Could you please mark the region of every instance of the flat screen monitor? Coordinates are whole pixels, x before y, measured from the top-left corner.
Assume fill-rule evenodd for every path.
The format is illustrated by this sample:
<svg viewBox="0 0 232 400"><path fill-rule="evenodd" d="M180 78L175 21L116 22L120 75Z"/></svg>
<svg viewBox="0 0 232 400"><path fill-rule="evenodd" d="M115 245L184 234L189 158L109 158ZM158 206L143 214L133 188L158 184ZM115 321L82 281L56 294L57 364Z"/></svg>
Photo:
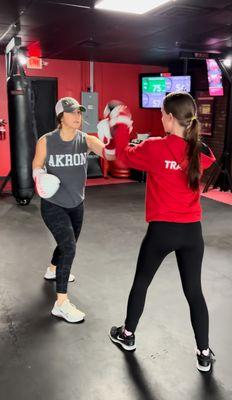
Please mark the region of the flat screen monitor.
<svg viewBox="0 0 232 400"><path fill-rule="evenodd" d="M140 85L139 89L140 95L140 108L161 108L162 106L163 100L167 93L173 92L182 91L190 92L191 88L191 76L173 76L163 77L155 75L149 74L151 75L144 74L140 74Z"/></svg>
<svg viewBox="0 0 232 400"><path fill-rule="evenodd" d="M180 92L184 91L189 92L191 91L191 77L189 76L172 76L170 77L166 77L166 90L168 93L173 92Z"/></svg>

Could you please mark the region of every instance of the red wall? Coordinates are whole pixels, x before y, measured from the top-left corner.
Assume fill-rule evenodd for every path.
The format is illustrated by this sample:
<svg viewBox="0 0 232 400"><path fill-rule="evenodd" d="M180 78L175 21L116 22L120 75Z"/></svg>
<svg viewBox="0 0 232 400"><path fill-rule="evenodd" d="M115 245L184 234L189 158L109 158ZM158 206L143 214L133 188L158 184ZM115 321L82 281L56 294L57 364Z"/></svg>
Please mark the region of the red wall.
<svg viewBox="0 0 232 400"><path fill-rule="evenodd" d="M163 133L160 110L143 110L139 108L138 77L139 73L167 71L167 69L160 67L124 64L104 63L94 63L94 91L99 92L99 117L101 118L103 109L108 100L117 99L124 101L130 108L132 112L134 123L134 131L139 133L152 132L153 135L159 135ZM58 77L58 97L69 96L80 99L81 95L81 91L86 91L90 85L89 80L89 62L81 61L51 60L45 60L46 64L42 70L26 70L27 75L31 76ZM5 61L4 56L0 56L0 89L1 93L0 100L0 118L4 118L8 121L7 110L7 101L5 71ZM0 176L5 176L9 171L10 166L9 143L9 132L7 128L7 139L4 141L0 141Z"/></svg>
<svg viewBox="0 0 232 400"><path fill-rule="evenodd" d="M95 63L95 90L100 93L99 100L99 110L101 114L108 100L111 99L119 99L125 102L129 107L132 113L134 124L134 132L144 133L147 132L154 132L152 133L158 135L162 132L160 110L146 110L139 108L139 102L138 77L139 73L153 72L157 72L165 70L158 67L135 65L121 64Z"/></svg>

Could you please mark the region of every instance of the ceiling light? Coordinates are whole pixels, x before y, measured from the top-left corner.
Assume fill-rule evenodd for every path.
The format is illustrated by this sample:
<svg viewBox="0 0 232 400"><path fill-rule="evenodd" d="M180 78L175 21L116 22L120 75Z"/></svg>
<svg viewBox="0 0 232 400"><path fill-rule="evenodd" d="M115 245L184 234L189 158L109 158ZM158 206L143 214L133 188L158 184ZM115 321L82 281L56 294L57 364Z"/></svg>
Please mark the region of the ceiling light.
<svg viewBox="0 0 232 400"><path fill-rule="evenodd" d="M231 67L232 63L232 58L231 57L227 57L227 58L223 60L223 64L227 67Z"/></svg>
<svg viewBox="0 0 232 400"><path fill-rule="evenodd" d="M102 0L95 4L95 8L100 9L115 11L127 13L143 14L149 11L166 3L173 1L174 0L116 0Z"/></svg>
<svg viewBox="0 0 232 400"><path fill-rule="evenodd" d="M27 58L25 50L21 49L19 49L19 51L17 53L17 58L20 64L22 65L26 65L27 63Z"/></svg>

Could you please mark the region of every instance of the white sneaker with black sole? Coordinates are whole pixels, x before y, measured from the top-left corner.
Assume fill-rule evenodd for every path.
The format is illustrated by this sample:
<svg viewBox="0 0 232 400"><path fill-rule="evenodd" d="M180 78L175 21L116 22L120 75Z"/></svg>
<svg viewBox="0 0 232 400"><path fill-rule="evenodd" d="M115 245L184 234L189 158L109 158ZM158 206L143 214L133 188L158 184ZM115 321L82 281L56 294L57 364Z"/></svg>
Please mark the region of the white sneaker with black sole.
<svg viewBox="0 0 232 400"><path fill-rule="evenodd" d="M56 272L52 271L51 271L50 267L48 267L44 276L44 279L53 281L56 280ZM75 277L74 275L70 273L68 282L73 282L75 281Z"/></svg>
<svg viewBox="0 0 232 400"><path fill-rule="evenodd" d="M59 317L64 319L68 322L73 323L82 322L85 318L85 314L81 311L77 309L75 305L71 303L67 298L62 304L61 306L58 306L57 301L55 303L53 308L51 312L53 316Z"/></svg>

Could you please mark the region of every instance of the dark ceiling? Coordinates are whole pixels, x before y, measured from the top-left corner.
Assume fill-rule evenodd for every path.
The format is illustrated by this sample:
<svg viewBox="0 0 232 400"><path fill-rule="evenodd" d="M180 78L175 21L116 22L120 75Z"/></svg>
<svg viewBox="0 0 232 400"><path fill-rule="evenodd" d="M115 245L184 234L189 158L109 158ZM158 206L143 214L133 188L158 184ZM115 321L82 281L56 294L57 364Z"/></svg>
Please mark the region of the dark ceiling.
<svg viewBox="0 0 232 400"><path fill-rule="evenodd" d="M53 0L48 1L40 0L0 0L0 52L4 53L5 46L14 35L22 37L22 46L26 46L33 42L38 40L41 44L43 58L50 58L84 60L146 64L165 64L178 59L181 51L191 51L219 53L223 56L232 51L232 1L224 0L177 0L143 15L124 14L99 10L93 8L97 0L65 0L61 1Z"/></svg>

